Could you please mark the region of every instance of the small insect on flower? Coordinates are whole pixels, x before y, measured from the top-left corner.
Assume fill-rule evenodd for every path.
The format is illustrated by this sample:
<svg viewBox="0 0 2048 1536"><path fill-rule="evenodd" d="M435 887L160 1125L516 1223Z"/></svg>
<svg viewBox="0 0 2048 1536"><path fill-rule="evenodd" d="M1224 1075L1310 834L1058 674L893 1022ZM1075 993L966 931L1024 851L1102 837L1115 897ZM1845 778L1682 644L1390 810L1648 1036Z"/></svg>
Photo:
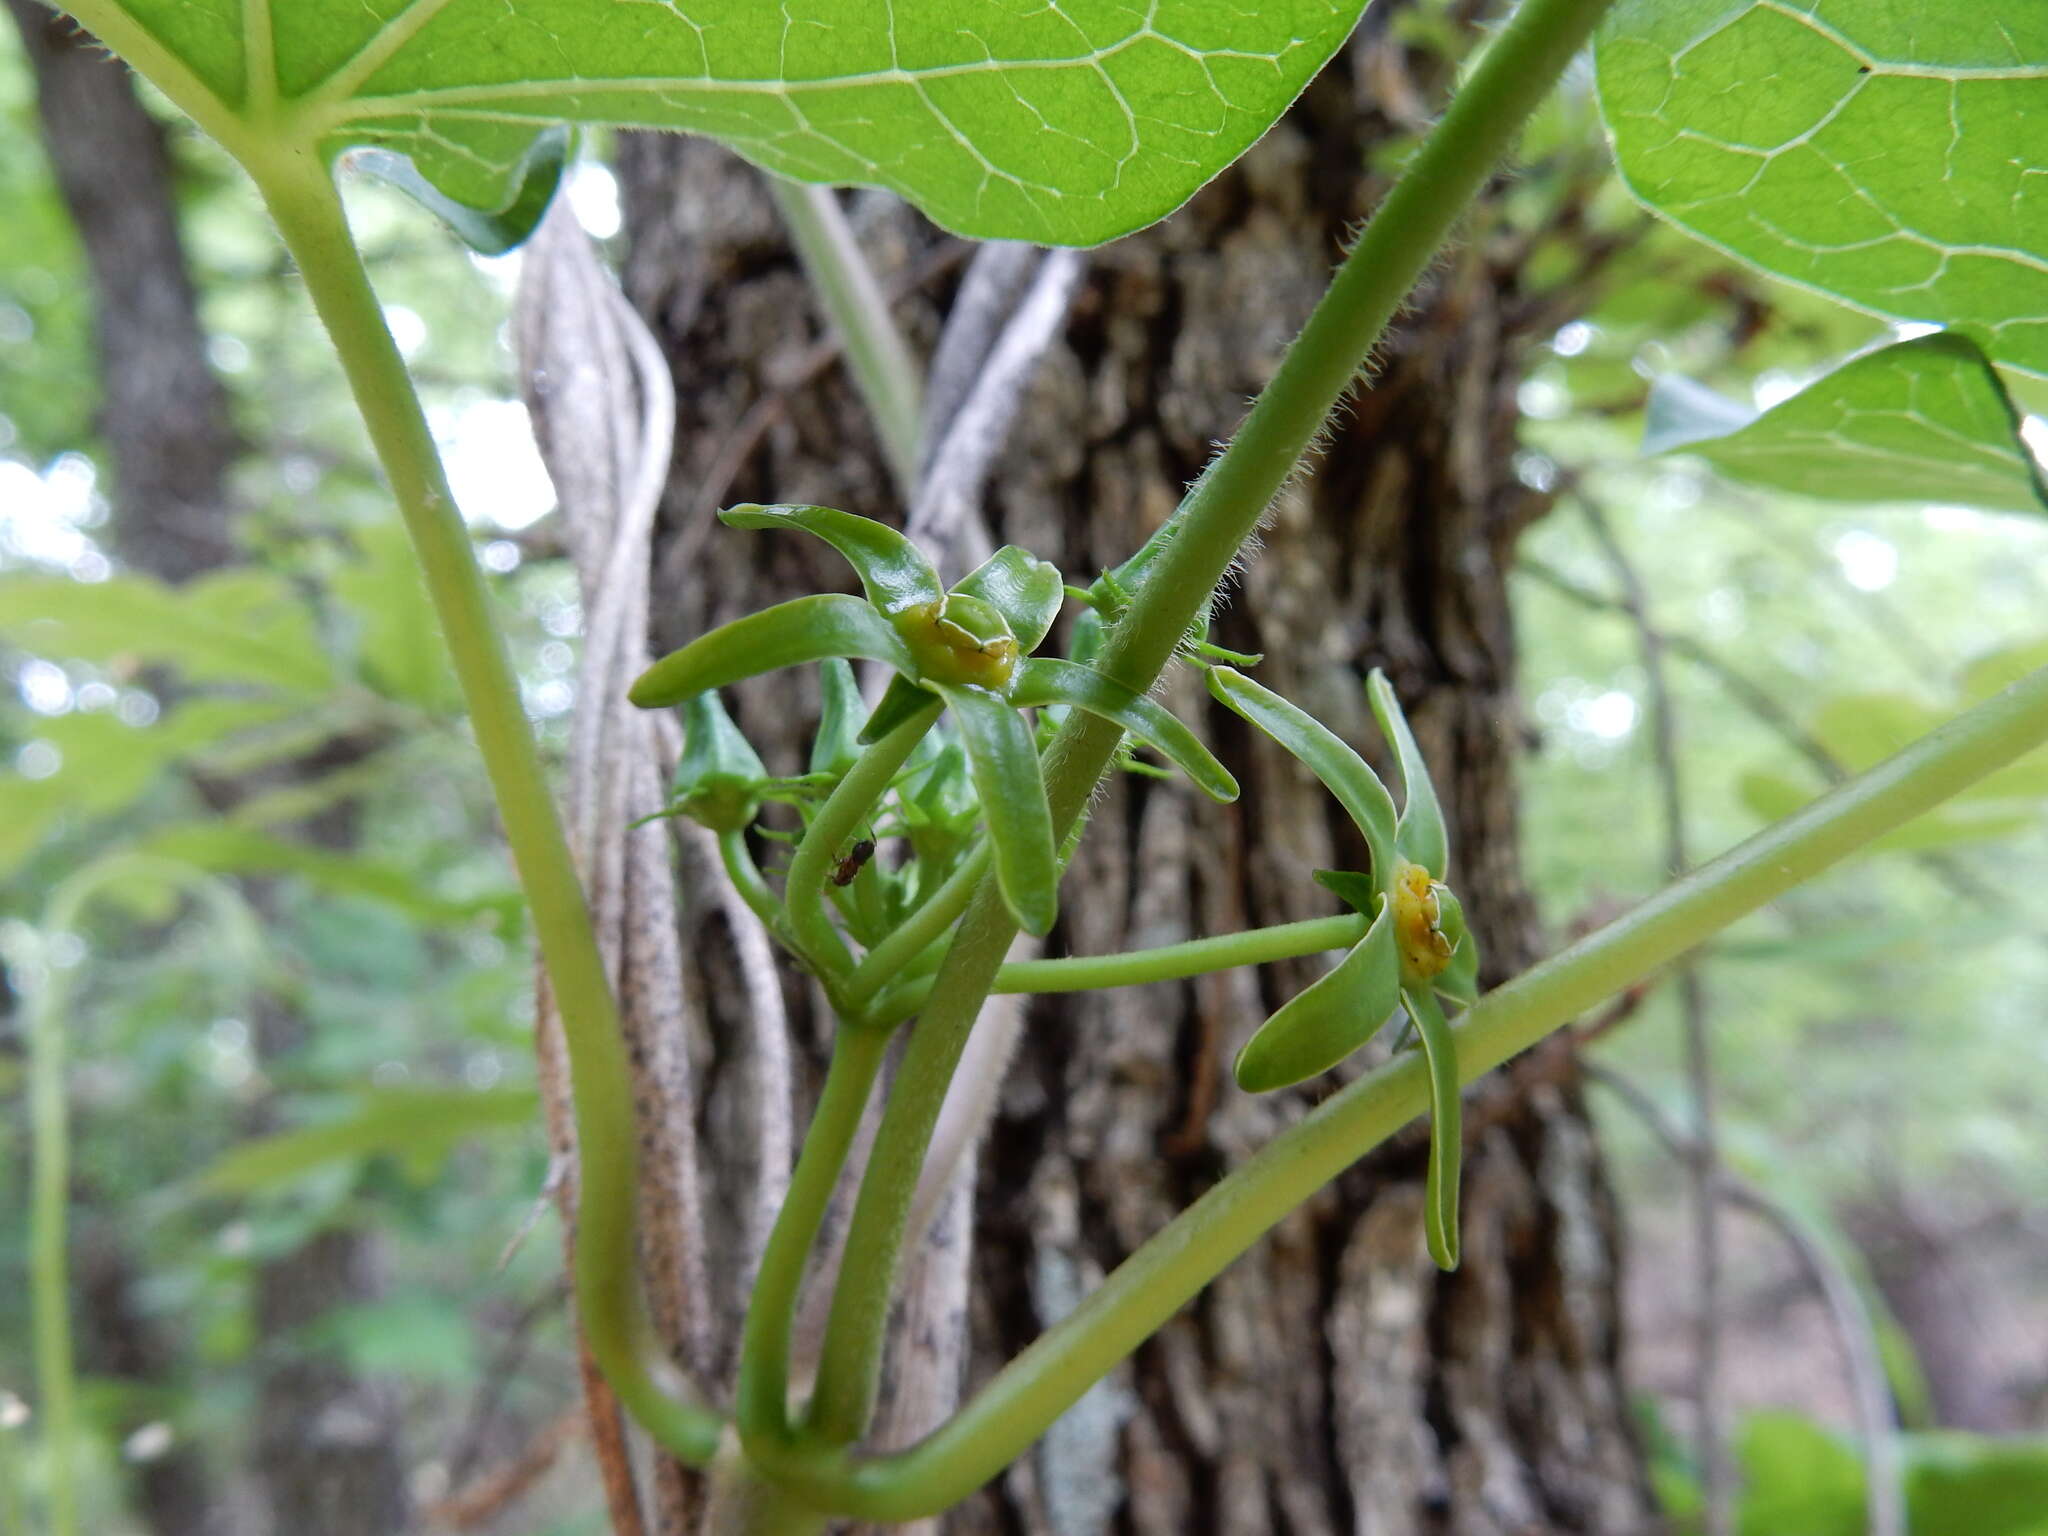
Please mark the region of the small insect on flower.
<svg viewBox="0 0 2048 1536"><path fill-rule="evenodd" d="M836 863L831 878L834 885L844 887L850 885L875 852L875 843L870 839L862 838L855 842L848 853Z"/></svg>

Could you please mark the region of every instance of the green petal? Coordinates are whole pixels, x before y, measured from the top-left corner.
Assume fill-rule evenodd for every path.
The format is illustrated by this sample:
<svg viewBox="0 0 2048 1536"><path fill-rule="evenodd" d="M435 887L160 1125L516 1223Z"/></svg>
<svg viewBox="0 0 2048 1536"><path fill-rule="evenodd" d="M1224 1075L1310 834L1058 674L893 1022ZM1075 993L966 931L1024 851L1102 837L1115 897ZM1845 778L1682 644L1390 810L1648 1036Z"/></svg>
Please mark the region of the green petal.
<svg viewBox="0 0 2048 1536"><path fill-rule="evenodd" d="M1003 609L996 604L972 592L958 591L947 595L933 621L958 644L984 645L1007 641L1020 644Z"/></svg>
<svg viewBox="0 0 2048 1536"><path fill-rule="evenodd" d="M1250 1092L1266 1092L1293 1085L1331 1069L1371 1038L1391 1017L1399 1001L1399 964L1390 907L1384 907L1366 933L1337 966L1295 996L1269 1017L1240 1052L1232 1068L1238 1084Z"/></svg>
<svg viewBox="0 0 2048 1536"><path fill-rule="evenodd" d="M945 595L936 572L920 548L895 529L877 521L823 506L786 504L770 505L744 504L719 512L720 519L732 527L747 529L797 528L828 542L848 560L860 578L870 603L883 612L891 615L920 603L936 603Z"/></svg>
<svg viewBox="0 0 2048 1536"><path fill-rule="evenodd" d="M1419 1034L1429 1073L1432 1105L1431 1141L1426 1180L1425 1233L1430 1256L1441 1270L1454 1270L1459 1262L1458 1210L1462 1155L1462 1110L1455 1038L1433 994L1425 988L1405 992L1403 998Z"/></svg>
<svg viewBox="0 0 2048 1536"><path fill-rule="evenodd" d="M794 599L714 629L653 664L632 686L628 698L639 708L658 708L677 704L705 691L779 668L837 657L863 657L906 670L912 666L910 654L892 626L866 603L846 595L828 594Z"/></svg>
<svg viewBox="0 0 2048 1536"><path fill-rule="evenodd" d="M906 720L929 705L932 695L928 690L911 681L907 676L900 675L891 679L876 707L860 730L856 739L859 745L867 745L879 740Z"/></svg>
<svg viewBox="0 0 2048 1536"><path fill-rule="evenodd" d="M1312 872L1315 880L1336 895L1355 911L1371 918L1379 909L1383 894L1367 875L1353 871L1318 869Z"/></svg>
<svg viewBox="0 0 2048 1536"><path fill-rule="evenodd" d="M741 830L751 823L759 808L761 787L770 779L767 770L727 713L716 691L705 691L683 703L684 745L673 782L672 799L683 814L716 831Z"/></svg>
<svg viewBox="0 0 2048 1536"><path fill-rule="evenodd" d="M1448 872L1448 846L1444 819L1429 772L1388 679L1377 667L1368 675L1368 697L1383 734L1396 752L1403 783L1403 807L1398 824L1397 847L1402 855L1427 869L1434 879L1445 880Z"/></svg>
<svg viewBox="0 0 2048 1536"><path fill-rule="evenodd" d="M971 784L966 756L957 740L944 740L929 760L899 780L899 788L907 805L924 821L958 827L971 826L977 815L977 803ZM931 734L937 738L943 726Z"/></svg>
<svg viewBox="0 0 2048 1536"><path fill-rule="evenodd" d="M939 888L971 845L979 813L965 753L957 741L948 741L919 769L899 781L901 813L913 856L909 867L917 900ZM926 740L936 738L945 727L940 726Z"/></svg>
<svg viewBox="0 0 2048 1536"><path fill-rule="evenodd" d="M1478 995L1478 948L1476 939L1468 930L1460 901L1449 889L1437 892L1441 914L1440 928L1455 946L1451 962L1431 983L1437 993L1467 1007L1476 1002Z"/></svg>
<svg viewBox="0 0 2048 1536"><path fill-rule="evenodd" d="M820 666L821 717L808 760L808 772L844 775L859 756L860 732L868 714L850 665L840 657L829 658Z"/></svg>
<svg viewBox="0 0 2048 1536"><path fill-rule="evenodd" d="M1397 822L1392 797L1368 764L1333 732L1291 703L1228 666L1214 666L1207 673L1210 690L1221 702L1271 737L1309 767L1345 808L1364 836L1373 857L1373 878L1383 886L1393 877Z"/></svg>
<svg viewBox="0 0 2048 1536"><path fill-rule="evenodd" d="M1068 656L1077 664L1090 664L1100 653L1107 637L1107 628L1100 614L1094 608L1085 608L1077 614L1072 630Z"/></svg>
<svg viewBox="0 0 2048 1536"><path fill-rule="evenodd" d="M1058 568L1015 545L1003 547L954 586L953 593L970 595L984 600L1001 612L1024 654L1029 654L1045 639L1066 596L1064 583Z"/></svg>
<svg viewBox="0 0 2048 1536"><path fill-rule="evenodd" d="M998 883L1011 912L1026 931L1039 937L1050 931L1056 916L1058 872L1049 808L1033 736L1016 709L993 694L977 688L942 685L937 689L947 701L969 761L974 785L988 831Z"/></svg>
<svg viewBox="0 0 2048 1536"><path fill-rule="evenodd" d="M1214 799L1227 803L1238 798L1239 788L1233 777L1185 724L1151 698L1139 694L1088 667L1053 658L1034 658L1021 665L1008 697L1017 706L1061 704L1083 709L1121 726L1128 734L1163 754Z"/></svg>

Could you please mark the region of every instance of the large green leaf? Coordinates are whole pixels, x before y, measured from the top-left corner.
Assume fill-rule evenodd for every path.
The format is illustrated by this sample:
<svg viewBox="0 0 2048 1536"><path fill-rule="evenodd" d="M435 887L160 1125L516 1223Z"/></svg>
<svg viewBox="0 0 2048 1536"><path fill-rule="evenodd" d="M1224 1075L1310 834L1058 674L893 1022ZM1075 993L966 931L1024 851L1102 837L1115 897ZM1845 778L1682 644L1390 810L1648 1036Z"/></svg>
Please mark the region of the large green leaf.
<svg viewBox="0 0 2048 1536"><path fill-rule="evenodd" d="M1870 843L1865 852L1927 851L2008 837L2037 825L2048 806L2048 752L2036 751L1989 775L1949 801ZM1807 720L1807 732L1848 772L1862 772L1940 727L1954 713L1908 694L1868 692L1837 695L1820 699ZM1777 820L1801 808L1819 793L1819 787L1774 769L1754 769L1741 775L1737 788L1745 805L1765 820ZM1963 674L1966 694L1974 683L1994 682L2025 656L2025 651L1987 657Z"/></svg>
<svg viewBox="0 0 2048 1536"><path fill-rule="evenodd" d="M1053 5L994 0L682 0L641 4L591 0L71 0L75 14L247 159L296 143L327 154L363 146L402 156L438 192L471 209L512 208L538 134L559 121L618 123L712 134L767 168L805 180L888 186L962 234L1091 245L1147 224L1170 212L1264 132L1351 30L1361 0L1272 0L1256 6L1200 0L1067 0Z"/></svg>
<svg viewBox="0 0 2048 1536"><path fill-rule="evenodd" d="M2048 1536L2048 1443L2036 1438L2006 1438L1937 1430L1900 1436L1909 1524L1914 1531L1973 1536ZM1745 1486L1738 1527L1743 1536L1858 1536L1866 1530L1864 1471L1856 1451L1822 1426L1783 1410L1754 1413L1745 1419L1737 1447Z"/></svg>
<svg viewBox="0 0 2048 1536"><path fill-rule="evenodd" d="M293 875L326 892L371 899L424 923L468 926L489 915L503 931L515 928L521 905L517 892L508 890L467 898L446 897L430 889L413 872L397 864L298 843L223 819L173 824L146 835L138 844L138 850L216 873Z"/></svg>
<svg viewBox="0 0 2048 1536"><path fill-rule="evenodd" d="M1931 810L1863 846L1862 854L1938 851L1972 843L1997 841L2015 836L2039 823L2039 812L2006 805L1948 805ZM1802 808L1819 793L1786 775L1757 769L1741 775L1737 790L1745 806L1766 822L1777 822Z"/></svg>
<svg viewBox="0 0 2048 1536"><path fill-rule="evenodd" d="M1826 697L1819 701L1809 717L1808 730L1847 770L1860 773L1939 728L1964 706L1964 700L1944 709L1933 706L1909 694L1862 692ZM2048 751L2036 750L1981 779L1950 801L2048 801Z"/></svg>
<svg viewBox="0 0 2048 1536"><path fill-rule="evenodd" d="M159 665L177 668L188 682L251 682L293 692L324 696L333 687L332 669L320 646L309 606L282 575L253 568L232 568L174 588L145 576L124 576L93 584L56 576L22 575L0 579L0 637L51 658L91 661L120 672Z"/></svg>
<svg viewBox="0 0 2048 1536"><path fill-rule="evenodd" d="M420 571L403 526L395 518L354 530L353 539L361 556L332 573L328 589L349 609L357 624L357 653L366 680L382 694L436 713L453 714L461 709L460 691Z"/></svg>
<svg viewBox="0 0 2048 1536"><path fill-rule="evenodd" d="M2048 133L2048 7L2039 0L1619 0L1603 28L1597 50L1601 101L1623 175L1636 195L1656 211L1748 263L1883 317L1936 323L1968 333L1997 361L2048 376Z"/></svg>
<svg viewBox="0 0 2048 1536"><path fill-rule="evenodd" d="M269 698L197 698L188 700L148 726L132 726L107 712L73 713L35 723L35 738L56 750L57 770L41 779L0 772L0 878L10 874L68 817L90 820L120 813L141 797L170 765L274 722L289 706Z"/></svg>
<svg viewBox="0 0 2048 1536"><path fill-rule="evenodd" d="M1730 479L1815 498L1855 502L1927 502L2036 513L2048 512L2048 491L2020 433L2020 415L1980 348L1961 335L1945 332L1897 343L1860 356L1760 415L1685 380L1663 378L1651 392L1646 452L1681 450L1702 457Z"/></svg>
<svg viewBox="0 0 2048 1536"><path fill-rule="evenodd" d="M295 1343L336 1354L351 1372L459 1391L477 1379L479 1369L472 1331L460 1297L419 1292L337 1307L325 1312L297 1333Z"/></svg>
<svg viewBox="0 0 2048 1536"><path fill-rule="evenodd" d="M399 1157L413 1177L429 1177L459 1142L475 1134L528 1127L537 1123L537 1097L531 1090L516 1088L481 1090L411 1088L365 1091L348 1112L316 1124L244 1142L215 1161L198 1176L198 1187L210 1193L249 1193L290 1184L320 1168L382 1154Z"/></svg>

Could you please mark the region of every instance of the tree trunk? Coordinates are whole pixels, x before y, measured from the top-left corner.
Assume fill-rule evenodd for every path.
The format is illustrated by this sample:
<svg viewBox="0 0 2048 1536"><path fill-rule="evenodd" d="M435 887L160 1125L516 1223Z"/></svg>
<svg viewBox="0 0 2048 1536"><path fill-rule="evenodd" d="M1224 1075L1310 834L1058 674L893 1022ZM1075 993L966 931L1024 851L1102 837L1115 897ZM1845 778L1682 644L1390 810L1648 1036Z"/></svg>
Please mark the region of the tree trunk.
<svg viewBox="0 0 2048 1536"><path fill-rule="evenodd" d="M224 390L209 363L178 220L172 163L163 128L144 110L129 73L71 21L27 0L7 0L35 72L46 149L91 270L102 399L97 425L113 467L114 546L130 567L175 584L239 562L227 476L241 448ZM308 1536L393 1536L410 1518L394 1397L346 1368L289 1343L270 1349L260 1367L254 1423L255 1467L272 1529ZM279 1339L330 1309L377 1293L375 1236L337 1228L259 1267L255 1307L263 1340ZM176 1367L176 1342L132 1302L133 1263L106 1239L81 1264L83 1357L157 1385ZM138 1471L139 1503L156 1536L198 1536L226 1528L222 1501L209 1495L199 1448L183 1440ZM307 762L271 771L263 782L207 783L203 792L220 808L294 774L328 772L365 745L343 741ZM258 1047L275 1055L298 1043L304 1024L272 997L257 1010ZM345 808L300 831L311 841L342 851L354 844L353 818ZM273 884L254 880L245 893L262 910Z"/></svg>
<svg viewBox="0 0 2048 1536"><path fill-rule="evenodd" d="M208 361L180 233L166 135L137 98L130 75L72 22L32 0L5 0L20 30L36 79L45 150L80 237L91 275L103 400L98 424L110 453L121 512L113 530L120 555L137 568L176 582L238 559L226 510L226 475L241 447L229 417L226 396Z"/></svg>
<svg viewBox="0 0 2048 1536"><path fill-rule="evenodd" d="M1616 1213L1569 1069L1524 1084L1497 1074L1470 1105L1462 1269L1440 1277L1422 1250L1422 1127L1352 1169L1225 1274L999 1481L946 1521L947 1531L1317 1533L1642 1532L1653 1520L1618 1373ZM1362 692L1366 667L1389 670L1436 771L1455 837L1452 874L1495 980L1534 959L1539 941L1519 862L1512 756L1520 729L1504 578L1515 537L1544 504L1514 478L1516 389L1541 306L1525 301L1514 260L1482 243L1454 251L1382 352L1380 377L1333 428L1323 460L1281 498L1215 638L1266 656L1257 674L1385 764ZM1156 528L1273 369L1357 221L1385 188L1361 174L1397 103L1427 96L1442 70L1391 42L1379 17L1255 151L1165 224L1094 253L1064 336L1043 364L981 510L997 541L1028 545L1083 583ZM654 592L665 645L798 591L851 585L801 540L724 532L708 514L736 500L816 501L894 519L889 478L847 379L813 350L822 329L755 174L715 147L681 139L632 137L620 149L630 240L626 286L668 348L679 386L678 450ZM1032 1004L975 1185L969 1387L1066 1311L1127 1252L1314 1101L1317 1087L1255 1099L1231 1085L1228 1063L1268 1011L1316 973L1302 964ZM1118 776L1105 790L1068 879L1050 952L1093 953L1327 913L1313 868L1362 866L1363 846L1328 797L1291 759L1217 708L1184 670L1163 696L1212 741L1246 787L1240 806L1216 807L1181 783ZM950 287L954 245L883 197L854 194L854 221L913 341L929 349ZM794 771L808 726L784 678L738 690L736 717L776 771Z"/></svg>

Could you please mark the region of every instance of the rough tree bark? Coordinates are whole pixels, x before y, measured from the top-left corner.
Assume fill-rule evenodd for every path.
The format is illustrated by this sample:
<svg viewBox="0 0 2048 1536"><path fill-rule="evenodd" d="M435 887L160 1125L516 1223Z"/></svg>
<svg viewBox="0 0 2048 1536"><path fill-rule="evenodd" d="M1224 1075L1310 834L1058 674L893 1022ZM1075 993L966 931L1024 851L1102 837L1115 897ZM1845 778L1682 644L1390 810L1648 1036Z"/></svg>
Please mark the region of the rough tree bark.
<svg viewBox="0 0 2048 1536"><path fill-rule="evenodd" d="M227 475L242 448L225 391L210 365L179 224L173 165L164 129L142 106L129 73L70 21L29 0L7 0L35 73L45 149L80 238L93 283L101 403L97 425L111 461L114 547L127 566L173 583L239 562ZM261 1365L252 1439L268 1528L321 1536L387 1536L406 1527L410 1511L393 1396L332 1361L285 1347ZM86 1363L157 1385L175 1369L178 1347L160 1322L134 1307L134 1263L113 1231L92 1226L81 1248L81 1344ZM336 1306L376 1293L375 1237L337 1228L258 1268L255 1299L261 1337L277 1339ZM184 1442L138 1471L139 1501L156 1536L202 1536L229 1528L225 1501L210 1491L196 1447ZM306 761L269 771L263 782L208 782L201 791L220 808L292 774L328 772L363 745L344 741ZM291 1049L303 1026L276 998L257 1009L258 1044L268 1054ZM300 830L310 840L345 850L354 840L347 809ZM261 909L267 883L252 881L247 894Z"/></svg>
<svg viewBox="0 0 2048 1536"><path fill-rule="evenodd" d="M1440 1277L1422 1252L1419 1129L1355 1168L1237 1264L1006 1476L945 1522L947 1531L1317 1533L1643 1532L1653 1518L1617 1372L1616 1214L1570 1071L1524 1091L1499 1077L1470 1113L1463 1269ZM1259 675L1366 748L1376 743L1360 681L1371 664L1392 674L1445 790L1455 841L1453 873L1495 978L1532 960L1539 940L1519 866L1512 768L1519 727L1504 575L1516 536L1545 504L1513 477L1516 390L1526 347L1561 319L1524 292L1514 252L1484 240L1453 252L1386 347L1378 380L1334 428L1318 470L1283 496L1216 638L1267 655ZM1084 581L1155 527L1263 382L1323 283L1348 229L1384 189L1360 169L1440 82L1441 68L1390 41L1378 7L1370 25L1267 140L1169 222L1093 254L1066 333L1042 368L983 508L996 539L1029 545ZM703 143L636 136L620 149L630 238L625 283L670 352L679 388L678 453L655 575L655 623L664 644L798 591L847 587L844 572L797 540L727 533L708 520L714 506L746 499L824 502L871 515L901 515L857 399L838 369L816 367L816 316L755 173ZM1316 1089L1255 1100L1229 1084L1228 1061L1268 1010L1314 973L1297 966L1034 1005L1005 1085L975 1194L970 1383L1068 1309L1116 1261L1312 1100ZM1250 738L1183 673L1165 697L1204 729L1247 787L1241 807L1217 808L1179 784L1122 777L1107 788L1065 888L1053 953L1146 945L1329 910L1309 871L1361 865L1363 851L1327 798L1279 749ZM856 194L853 215L906 327L928 349L952 281L948 242L883 198ZM779 772L796 765L807 724L783 682L739 690L737 717ZM714 1058L705 1135L712 1160L746 1155L720 1141ZM714 1021L713 1058L737 1023Z"/></svg>

